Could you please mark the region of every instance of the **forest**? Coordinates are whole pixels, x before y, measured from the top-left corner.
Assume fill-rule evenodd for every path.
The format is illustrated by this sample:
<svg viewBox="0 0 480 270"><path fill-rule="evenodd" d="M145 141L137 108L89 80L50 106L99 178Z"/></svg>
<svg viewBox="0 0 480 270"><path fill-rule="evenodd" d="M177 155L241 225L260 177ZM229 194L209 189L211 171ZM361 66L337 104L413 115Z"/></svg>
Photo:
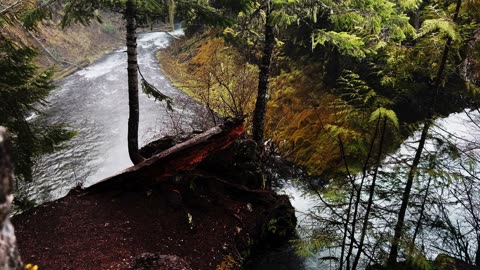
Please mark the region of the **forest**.
<svg viewBox="0 0 480 270"><path fill-rule="evenodd" d="M339 269L410 269L415 270L480 269L480 1L474 0L12 0L0 0L0 224L0 269Z"/></svg>

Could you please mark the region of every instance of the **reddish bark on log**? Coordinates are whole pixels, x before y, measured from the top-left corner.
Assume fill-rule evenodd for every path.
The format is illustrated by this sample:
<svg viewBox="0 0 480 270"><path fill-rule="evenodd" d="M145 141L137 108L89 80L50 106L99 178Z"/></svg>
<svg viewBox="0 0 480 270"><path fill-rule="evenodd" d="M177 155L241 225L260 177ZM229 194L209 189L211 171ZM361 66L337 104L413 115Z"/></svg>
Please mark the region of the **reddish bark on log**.
<svg viewBox="0 0 480 270"><path fill-rule="evenodd" d="M124 185L132 186L148 186L163 180L167 177L181 174L185 172L192 171L202 161L208 156L225 148L231 145L238 137L244 133L243 119L232 119L227 121L223 124L215 127L191 139L170 148L158 154L111 177L102 180L98 183L88 188L87 191L100 191Z"/></svg>

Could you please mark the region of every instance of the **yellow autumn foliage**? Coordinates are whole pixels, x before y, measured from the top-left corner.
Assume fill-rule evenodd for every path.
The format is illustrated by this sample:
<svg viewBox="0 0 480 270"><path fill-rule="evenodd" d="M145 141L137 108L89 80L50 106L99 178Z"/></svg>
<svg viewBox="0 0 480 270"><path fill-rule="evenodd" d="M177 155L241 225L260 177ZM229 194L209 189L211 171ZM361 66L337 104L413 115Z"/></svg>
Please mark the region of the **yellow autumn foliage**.
<svg viewBox="0 0 480 270"><path fill-rule="evenodd" d="M160 56L163 69L174 82L176 82L176 86L184 90L216 113L222 116L246 116L246 126L249 126L254 107L258 82L258 68L254 65L249 64L234 48L227 46L222 38L214 38L202 39L201 37L193 44L183 44L182 48L189 48L182 52L175 54L171 52L163 53ZM188 62L183 60L188 58Z"/></svg>
<svg viewBox="0 0 480 270"><path fill-rule="evenodd" d="M345 169L339 146L339 138L346 146L346 155L349 160L362 160L364 153L363 148L368 135L361 123L368 125L369 113L362 114L328 90L320 81L317 74L320 68L312 65L303 68L302 70L294 69L288 72L284 72L271 80L271 97L268 105L267 120L267 131L270 137L279 144L280 149L285 156L305 168L312 174L332 174Z"/></svg>

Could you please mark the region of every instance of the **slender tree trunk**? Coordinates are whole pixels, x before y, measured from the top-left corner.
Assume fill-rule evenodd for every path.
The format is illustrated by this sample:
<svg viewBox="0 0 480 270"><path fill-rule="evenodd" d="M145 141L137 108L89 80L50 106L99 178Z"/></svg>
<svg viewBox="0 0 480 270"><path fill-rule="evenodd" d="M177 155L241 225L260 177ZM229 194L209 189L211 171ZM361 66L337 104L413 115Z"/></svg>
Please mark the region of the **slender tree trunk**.
<svg viewBox="0 0 480 270"><path fill-rule="evenodd" d="M10 210L13 200L12 192L14 187L13 168L9 155L9 143L6 131L3 127L0 127L0 269L11 270L21 269L22 263L17 245L13 227L9 219Z"/></svg>
<svg viewBox="0 0 480 270"><path fill-rule="evenodd" d="M352 223L352 231L350 237L349 249L346 258L346 269L349 270L350 268L350 257L352 256L355 237L356 224L357 222L358 208L361 201L361 194L363 187L364 181L366 177L369 164L371 156L373 152L373 148L379 132L380 126L380 116L377 120L375 127L375 131L372 137L370 144L369 151L362 169L362 177L359 188L356 191L356 195L355 204ZM356 188L353 185L352 188Z"/></svg>
<svg viewBox="0 0 480 270"><path fill-rule="evenodd" d="M136 23L135 15L136 13L135 0L128 0L126 4L126 11L125 15L126 19L126 39L128 64L127 68L128 74L129 109L128 130L128 149L130 158L133 164L138 164L145 159L139 154L138 147L138 136L139 114L138 82L138 64L137 60Z"/></svg>
<svg viewBox="0 0 480 270"><path fill-rule="evenodd" d="M396 263L396 259L398 255L399 244L403 229L405 216L410 196L411 190L413 184L413 180L417 172L418 167L424 147L428 133L431 124L430 119L424 123L424 125L421 136L417 150L407 178L407 181L402 198L402 202L401 206L395 227L394 232L394 237L392 241L392 245L389 256L388 261L388 265L392 265Z"/></svg>
<svg viewBox="0 0 480 270"><path fill-rule="evenodd" d="M428 180L427 185L424 196L423 198L418 220L415 227L410 248L410 253L412 253L415 246L416 238L420 229L421 225L424 215L425 207L429 192L430 185L432 180L432 176L430 176Z"/></svg>
<svg viewBox="0 0 480 270"><path fill-rule="evenodd" d="M350 218L352 210L353 200L355 196L355 183L354 179L351 175L344 148L343 142L339 134L338 138L339 146L340 146L340 150L344 164L348 177L350 180L352 187L350 195L349 202L347 210L347 215L346 220L344 224L344 230L342 240L340 260L339 266L339 270L343 269L346 244L347 237L348 233L348 229L350 222ZM349 234L351 235L354 233L352 232Z"/></svg>
<svg viewBox="0 0 480 270"><path fill-rule="evenodd" d="M387 121L386 115L383 120L383 125L380 142L377 156L376 161L376 165L369 192L369 197L368 201L365 215L361 234L359 242L358 250L352 265L352 270L355 270L358 264L363 247L369 219L369 216L373 202L373 198L375 191L376 181L382 155L384 141L385 137Z"/></svg>
<svg viewBox="0 0 480 270"><path fill-rule="evenodd" d="M478 268L480 265L480 236L477 236L477 248L475 256L475 264Z"/></svg>
<svg viewBox="0 0 480 270"><path fill-rule="evenodd" d="M400 240L401 238L405 220L405 216L409 200L414 177L415 177L424 147L433 116L434 116L436 101L441 85L443 74L445 70L452 39L449 37L446 42L442 57L433 87L435 92L434 92L432 100L431 109L429 116L424 125L418 147L407 178L407 182L405 188L402 198L402 202L394 232L394 236L392 240L392 245L388 259L387 264L391 265L395 264L397 259ZM462 0L457 0L453 21L456 22L458 18Z"/></svg>
<svg viewBox="0 0 480 270"><path fill-rule="evenodd" d="M173 32L175 29L175 24L174 20L175 12L175 0L168 0L168 10L169 22L171 26Z"/></svg>
<svg viewBox="0 0 480 270"><path fill-rule="evenodd" d="M253 138L257 143L260 148L263 143L265 127L265 120L268 95L271 60L275 41L272 22L271 19L272 5L270 0L268 0L265 9L266 16L265 31L265 41L262 59L261 59L259 75L258 91L253 118Z"/></svg>
<svg viewBox="0 0 480 270"><path fill-rule="evenodd" d="M344 262L344 258L346 242L348 232L348 228L350 220L350 218L352 207L353 199L355 195L355 190L353 186L350 194L349 203L347 211L347 215L346 220L344 226L344 231L342 239L341 252L340 259L339 270L342 270L343 268Z"/></svg>

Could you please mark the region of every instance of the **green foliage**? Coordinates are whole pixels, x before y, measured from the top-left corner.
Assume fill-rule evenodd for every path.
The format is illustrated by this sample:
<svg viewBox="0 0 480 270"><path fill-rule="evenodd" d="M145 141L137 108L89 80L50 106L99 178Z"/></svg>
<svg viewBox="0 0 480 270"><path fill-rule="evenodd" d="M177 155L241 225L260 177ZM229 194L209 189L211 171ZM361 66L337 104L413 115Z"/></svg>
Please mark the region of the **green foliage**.
<svg viewBox="0 0 480 270"><path fill-rule="evenodd" d="M49 3L47 3L36 7L26 12L22 19L25 28L29 30L37 30L37 26L40 21L44 19L52 19L52 11L49 5Z"/></svg>
<svg viewBox="0 0 480 270"><path fill-rule="evenodd" d="M364 41L359 37L355 35L344 32L340 32L319 30L312 35L312 49L319 45L325 45L327 42L338 48L338 50L342 53L353 57L362 58L366 56L365 45Z"/></svg>
<svg viewBox="0 0 480 270"><path fill-rule="evenodd" d="M399 128L399 122L397 117L394 111L393 110L389 110L382 107L381 107L371 113L370 121L373 122L377 121L380 118L386 118L391 122L393 123L396 128Z"/></svg>
<svg viewBox="0 0 480 270"><path fill-rule="evenodd" d="M324 5L312 4L308 0L300 1L300 8L304 10L304 18L312 21L316 27L312 29L311 42L313 49L319 45L326 46L332 46L338 49L341 54L357 58L363 58L370 54L375 54L377 50L385 46L385 42L403 42L407 37L415 35L413 27L409 23L409 17L404 14L404 11L415 8L418 4L417 0L405 1L400 1L398 6L396 2L387 0L377 1L341 1L339 2L327 1ZM329 22L321 24L317 23L319 17L323 17L323 21Z"/></svg>
<svg viewBox="0 0 480 270"><path fill-rule="evenodd" d="M422 0L401 0L397 1L400 7L404 10L413 10L417 8L422 2Z"/></svg>
<svg viewBox="0 0 480 270"><path fill-rule="evenodd" d="M45 99L53 88L50 83L52 74L52 70L47 70L39 74L36 67L33 63L36 53L33 49L16 45L5 36L0 36L0 125L6 126L8 130L12 135L13 145L13 155L17 177L28 181L32 180L32 168L35 157L45 153L54 151L59 143L69 139L75 135L75 132L67 129L63 125L51 126L42 126L34 124L27 120L32 113L38 113L37 106L47 105Z"/></svg>
<svg viewBox="0 0 480 270"><path fill-rule="evenodd" d="M417 39L431 33L435 31L438 31L444 34L449 37L454 41L456 41L460 39L460 37L457 28L456 30L456 25L452 22L443 18L438 18L440 19L429 19L424 21L417 35Z"/></svg>

